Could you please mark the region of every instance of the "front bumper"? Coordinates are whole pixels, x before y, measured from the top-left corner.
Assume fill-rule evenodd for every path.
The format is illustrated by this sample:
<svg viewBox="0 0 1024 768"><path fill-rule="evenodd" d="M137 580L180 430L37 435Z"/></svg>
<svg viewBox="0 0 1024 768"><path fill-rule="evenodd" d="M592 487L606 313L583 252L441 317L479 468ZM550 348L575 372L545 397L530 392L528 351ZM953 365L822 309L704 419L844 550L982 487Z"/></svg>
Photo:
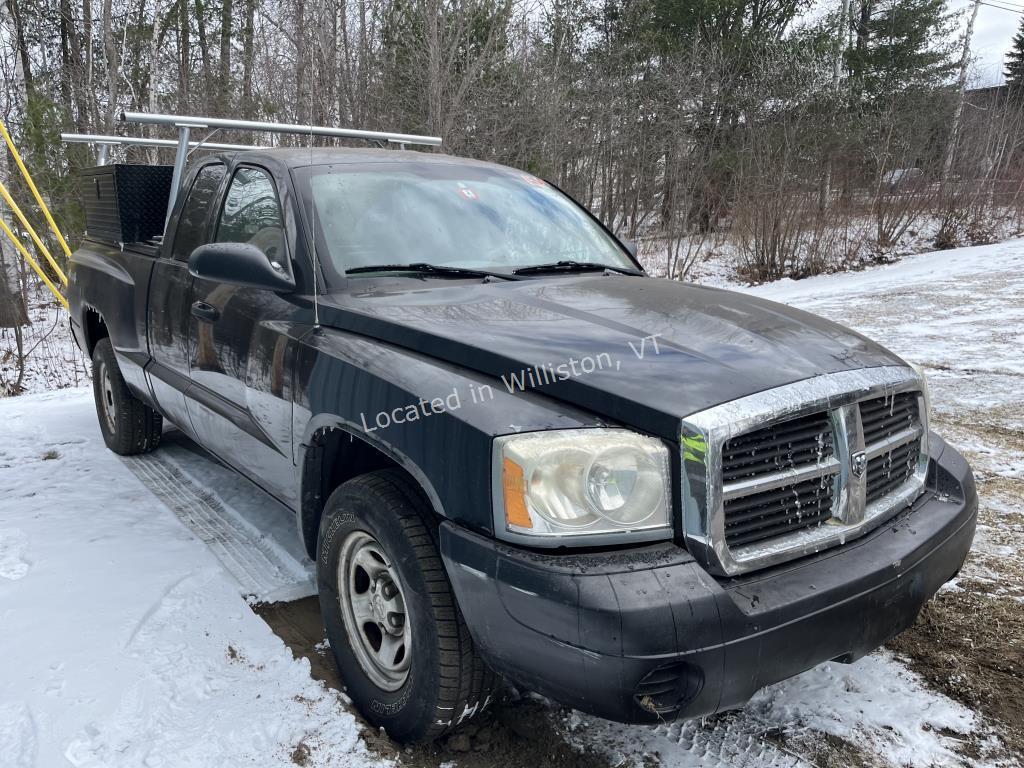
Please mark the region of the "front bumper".
<svg viewBox="0 0 1024 768"><path fill-rule="evenodd" d="M932 435L927 489L912 506L864 537L813 556L736 579L714 579L684 551L670 543L611 553L552 555L517 549L446 522L441 526L441 552L458 601L477 647L494 669L524 687L591 714L627 722L652 722L675 717L695 717L742 706L758 689L797 674L827 660L853 661L912 625L921 607L962 566L973 540L977 510L976 489L969 466L957 452Z"/></svg>

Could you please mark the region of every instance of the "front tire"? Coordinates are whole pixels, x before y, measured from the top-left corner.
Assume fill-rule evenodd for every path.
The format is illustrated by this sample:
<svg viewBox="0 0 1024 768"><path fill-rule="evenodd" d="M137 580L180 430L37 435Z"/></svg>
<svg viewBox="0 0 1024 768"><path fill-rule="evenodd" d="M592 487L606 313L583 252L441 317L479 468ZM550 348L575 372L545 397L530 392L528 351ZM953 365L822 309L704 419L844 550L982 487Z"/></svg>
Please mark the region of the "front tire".
<svg viewBox="0 0 1024 768"><path fill-rule="evenodd" d="M103 338L95 346L92 357L92 369L94 396L100 427L106 446L112 451L120 455L132 455L150 452L158 446L162 433L162 416L133 395L125 383L121 373L109 338Z"/></svg>
<svg viewBox="0 0 1024 768"><path fill-rule="evenodd" d="M348 694L373 726L383 727L392 738L402 743L433 740L481 713L489 704L498 680L476 652L438 552L432 508L419 487L397 470L381 470L362 475L339 486L329 498L320 525L317 560L319 597L325 630Z"/></svg>

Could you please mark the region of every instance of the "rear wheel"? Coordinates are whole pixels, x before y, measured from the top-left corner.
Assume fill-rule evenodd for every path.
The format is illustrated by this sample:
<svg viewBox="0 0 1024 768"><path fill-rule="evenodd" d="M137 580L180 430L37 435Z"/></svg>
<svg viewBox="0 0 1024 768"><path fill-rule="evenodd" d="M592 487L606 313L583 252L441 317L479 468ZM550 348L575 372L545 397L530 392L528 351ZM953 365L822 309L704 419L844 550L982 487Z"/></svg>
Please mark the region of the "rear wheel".
<svg viewBox="0 0 1024 768"><path fill-rule="evenodd" d="M109 338L103 338L95 346L92 358L94 396L98 419L105 443L109 449L121 455L133 455L151 451L159 444L162 432L162 416L133 395L125 383L121 373Z"/></svg>
<svg viewBox="0 0 1024 768"><path fill-rule="evenodd" d="M436 543L436 524L431 507L419 487L395 469L368 473L342 484L329 498L320 525L317 565L319 596L326 632L347 692L367 719L400 742L433 740L470 719L487 708L498 679L477 654L454 597Z"/></svg>

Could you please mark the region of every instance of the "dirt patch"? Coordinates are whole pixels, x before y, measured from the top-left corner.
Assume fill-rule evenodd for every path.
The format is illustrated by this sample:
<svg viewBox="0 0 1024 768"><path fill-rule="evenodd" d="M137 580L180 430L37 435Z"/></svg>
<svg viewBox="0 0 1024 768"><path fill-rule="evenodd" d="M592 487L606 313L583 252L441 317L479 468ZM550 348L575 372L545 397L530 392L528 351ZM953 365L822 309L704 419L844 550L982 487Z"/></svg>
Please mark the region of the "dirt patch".
<svg viewBox="0 0 1024 768"><path fill-rule="evenodd" d="M254 612L262 618L292 651L296 658L305 658L310 662L312 678L324 683L334 690L343 691L343 685L333 658L327 645L322 624L318 598L314 596L294 601L253 605Z"/></svg>
<svg viewBox="0 0 1024 768"><path fill-rule="evenodd" d="M867 752L855 743L831 734L805 731L794 734L786 732L782 729L771 729L764 734L763 739L773 744L783 751L816 768L886 768L887 764L878 757Z"/></svg>
<svg viewBox="0 0 1024 768"><path fill-rule="evenodd" d="M912 668L943 693L984 714L995 726L1008 754L1019 757L1024 754L1024 606L1017 599L994 596L988 593L992 584L964 580L959 588L944 590L925 606L915 625L890 643L890 647ZM965 753L980 749L980 745L966 745Z"/></svg>
<svg viewBox="0 0 1024 768"><path fill-rule="evenodd" d="M610 768L611 764L606 757L596 752L576 748L567 743L556 728L561 716L558 711L532 697L523 697L507 688L498 698L489 715L460 729L443 740L430 745L409 747L398 744L364 721L353 711L364 727L362 735L369 748L381 756L413 768L440 768L443 764L455 762L459 768L493 768L504 765L556 768ZM289 647L297 658L306 658L310 663L312 677L341 692L345 689L323 633L318 598L312 597L292 602L253 605L253 609ZM308 759L308 751L297 748L292 757L294 763L304 765L295 758Z"/></svg>
<svg viewBox="0 0 1024 768"><path fill-rule="evenodd" d="M290 755L290 759L295 765L302 766L306 766L310 764L311 756L311 752L309 748L304 742L300 742L294 749Z"/></svg>

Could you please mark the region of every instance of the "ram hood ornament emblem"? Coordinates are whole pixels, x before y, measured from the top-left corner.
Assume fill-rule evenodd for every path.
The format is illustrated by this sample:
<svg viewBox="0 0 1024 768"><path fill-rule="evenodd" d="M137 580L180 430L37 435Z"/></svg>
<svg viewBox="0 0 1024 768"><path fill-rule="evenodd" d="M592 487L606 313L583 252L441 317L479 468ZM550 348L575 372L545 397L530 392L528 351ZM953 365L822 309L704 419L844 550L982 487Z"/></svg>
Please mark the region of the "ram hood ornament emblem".
<svg viewBox="0 0 1024 768"><path fill-rule="evenodd" d="M866 471L868 459L866 453L863 451L859 451L851 455L851 471L854 476L858 478L862 477Z"/></svg>

